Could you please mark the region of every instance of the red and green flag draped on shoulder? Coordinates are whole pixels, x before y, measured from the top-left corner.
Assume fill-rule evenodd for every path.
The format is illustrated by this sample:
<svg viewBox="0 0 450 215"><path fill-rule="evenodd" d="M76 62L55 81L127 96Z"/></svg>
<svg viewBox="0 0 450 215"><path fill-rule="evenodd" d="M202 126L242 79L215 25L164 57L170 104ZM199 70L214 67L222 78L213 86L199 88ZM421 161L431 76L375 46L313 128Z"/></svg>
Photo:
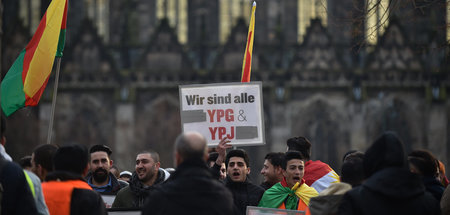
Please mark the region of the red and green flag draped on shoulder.
<svg viewBox="0 0 450 215"><path fill-rule="evenodd" d="M307 207L311 198L319 195L316 190L312 188L305 184L303 178L300 183L298 181L291 189L287 184L285 177L282 181L272 186L272 187L265 191L257 207L275 208L279 208L283 203L285 204L283 209L296 210L300 200L302 201L306 208Z"/></svg>
<svg viewBox="0 0 450 215"><path fill-rule="evenodd" d="M47 84L53 65L55 57L62 57L65 41L67 13L68 0L52 0L37 29L31 40L15 61L4 78L1 83L1 107L6 116L10 115L20 108L27 106L36 106L38 103Z"/></svg>

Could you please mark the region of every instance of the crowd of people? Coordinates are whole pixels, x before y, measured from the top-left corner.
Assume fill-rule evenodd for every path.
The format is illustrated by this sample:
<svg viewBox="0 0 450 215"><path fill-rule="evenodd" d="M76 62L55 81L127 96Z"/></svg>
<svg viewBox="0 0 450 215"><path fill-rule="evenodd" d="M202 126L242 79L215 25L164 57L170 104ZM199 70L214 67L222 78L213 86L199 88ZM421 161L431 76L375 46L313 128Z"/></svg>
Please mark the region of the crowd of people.
<svg viewBox="0 0 450 215"><path fill-rule="evenodd" d="M14 162L4 149L5 141L4 133L5 125L2 119L0 154L0 184L1 214L49 214L53 215L78 214L107 214L109 209L140 210L144 214L210 214L237 215L246 214L249 208L267 208L302 211L307 214L450 214L450 193L444 165L429 151L421 149L406 153L403 144L394 132L386 132L376 139L365 152L351 150L344 155L340 175L324 162L311 160L311 143L306 137L293 137L286 141L287 148L286 152L269 152L261 162L263 166L260 172L264 179L263 184L255 184L249 178L251 167L250 158L245 150L233 148L230 140L223 138L212 153L208 148L206 139L198 132L187 132L179 135L174 144L175 169L161 169L159 154L151 150L139 152L136 156L134 171L119 171L111 158L112 151L107 145L95 145L88 148L83 145L67 145L59 146L47 144L36 147L31 155L20 160L20 166Z"/></svg>

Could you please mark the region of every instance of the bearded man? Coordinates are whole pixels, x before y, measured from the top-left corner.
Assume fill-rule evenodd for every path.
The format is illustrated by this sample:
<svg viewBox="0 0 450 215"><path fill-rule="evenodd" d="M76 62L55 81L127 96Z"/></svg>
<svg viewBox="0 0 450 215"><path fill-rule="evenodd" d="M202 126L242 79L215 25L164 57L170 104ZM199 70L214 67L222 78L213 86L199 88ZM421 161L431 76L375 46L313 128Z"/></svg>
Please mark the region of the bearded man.
<svg viewBox="0 0 450 215"><path fill-rule="evenodd" d="M160 162L158 153L151 151L143 151L137 155L136 159L135 172L133 172L129 185L123 189L118 192L116 197L112 205L112 208L142 208L146 199L149 195L154 186L163 182L169 178L170 174L160 167Z"/></svg>
<svg viewBox="0 0 450 215"><path fill-rule="evenodd" d="M93 189L101 194L110 194L115 195L119 190L128 185L127 183L122 181L118 181L114 175L110 171L114 161L110 158L112 151L108 146L102 145L94 145L89 149L90 155L90 173L86 176L86 180Z"/></svg>

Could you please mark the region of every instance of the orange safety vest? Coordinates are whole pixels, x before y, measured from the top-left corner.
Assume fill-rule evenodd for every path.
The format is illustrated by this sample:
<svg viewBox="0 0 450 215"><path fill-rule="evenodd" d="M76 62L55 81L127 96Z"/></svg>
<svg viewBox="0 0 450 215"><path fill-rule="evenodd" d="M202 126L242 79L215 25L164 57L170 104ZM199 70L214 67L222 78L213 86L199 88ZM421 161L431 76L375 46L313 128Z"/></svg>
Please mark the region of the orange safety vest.
<svg viewBox="0 0 450 215"><path fill-rule="evenodd" d="M58 181L42 182L42 189L46 204L48 208L51 215L70 215L70 209L72 192L74 188L93 190L86 182L79 180L71 180L67 181Z"/></svg>
<svg viewBox="0 0 450 215"><path fill-rule="evenodd" d="M297 210L301 211L305 211L305 215L311 215L310 212L310 211L307 205L300 199L299 200L297 206ZM280 209L286 209L285 203L284 202L277 208Z"/></svg>

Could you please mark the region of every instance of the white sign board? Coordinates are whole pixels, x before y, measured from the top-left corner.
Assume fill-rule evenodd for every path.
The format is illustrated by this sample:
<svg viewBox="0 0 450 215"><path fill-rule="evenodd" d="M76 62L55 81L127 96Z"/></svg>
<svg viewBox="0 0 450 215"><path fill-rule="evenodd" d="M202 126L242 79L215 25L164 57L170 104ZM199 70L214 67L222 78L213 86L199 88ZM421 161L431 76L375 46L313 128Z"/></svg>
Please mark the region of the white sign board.
<svg viewBox="0 0 450 215"><path fill-rule="evenodd" d="M247 206L246 211L246 215L305 215L305 211L290 210L284 209L265 208L252 206Z"/></svg>
<svg viewBox="0 0 450 215"><path fill-rule="evenodd" d="M112 205L116 197L116 195L101 195L102 198L105 204L106 209L107 208L111 208Z"/></svg>
<svg viewBox="0 0 450 215"><path fill-rule="evenodd" d="M261 82L252 82L248 83L229 83L196 85L185 85L179 86L180 104L180 113L183 132L192 131L197 131L206 137L209 146L216 146L222 138L226 137L230 140L232 145L260 145L265 144L264 133L264 118L262 92L262 86Z"/></svg>

